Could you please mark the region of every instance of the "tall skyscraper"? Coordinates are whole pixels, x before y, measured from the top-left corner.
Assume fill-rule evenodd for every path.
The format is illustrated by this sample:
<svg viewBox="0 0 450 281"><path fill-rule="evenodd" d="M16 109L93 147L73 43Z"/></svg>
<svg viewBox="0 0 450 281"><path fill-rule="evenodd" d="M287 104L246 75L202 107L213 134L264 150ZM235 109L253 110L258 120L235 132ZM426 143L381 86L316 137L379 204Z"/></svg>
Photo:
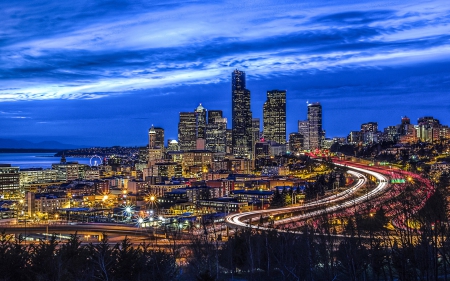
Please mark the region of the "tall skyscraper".
<svg viewBox="0 0 450 281"><path fill-rule="evenodd" d="M154 127L152 124L152 126L149 130L149 148L153 148L157 147L162 148L164 147L164 129L159 127Z"/></svg>
<svg viewBox="0 0 450 281"><path fill-rule="evenodd" d="M305 150L309 150L309 129L310 131L309 125L309 121L305 120L306 121L298 121L298 133L302 135L303 137L303 144L301 149Z"/></svg>
<svg viewBox="0 0 450 281"><path fill-rule="evenodd" d="M319 102L314 103L308 104L308 111L307 115L309 124L309 148L310 150L315 149L317 149L321 147L322 134L323 134L322 125L322 107Z"/></svg>
<svg viewBox="0 0 450 281"><path fill-rule="evenodd" d="M237 70L232 72L232 139L233 153L235 156L251 158L252 152L252 113L250 107L250 91L246 87L245 72Z"/></svg>
<svg viewBox="0 0 450 281"><path fill-rule="evenodd" d="M260 119L258 118L252 118L252 143L253 159L255 159L255 147L256 143L260 141L261 136L260 125Z"/></svg>
<svg viewBox="0 0 450 281"><path fill-rule="evenodd" d="M273 90L267 92L267 99L263 106L263 133L265 141L274 141L280 144L286 144L286 91Z"/></svg>
<svg viewBox="0 0 450 281"><path fill-rule="evenodd" d="M206 130L207 118L207 110L203 107L201 103L200 104L195 110L196 118L196 133L197 139L206 139L206 135L205 134Z"/></svg>
<svg viewBox="0 0 450 281"><path fill-rule="evenodd" d="M180 118L178 126L178 141L180 150L185 150L183 151L191 150L196 150L197 130L197 120L195 112L180 112L179 116Z"/></svg>
<svg viewBox="0 0 450 281"><path fill-rule="evenodd" d="M301 151L304 146L304 137L302 134L298 133L292 133L290 134L289 135L289 151L292 153L297 153L301 152Z"/></svg>
<svg viewBox="0 0 450 281"><path fill-rule="evenodd" d="M213 121L208 123L206 129L206 149L215 152L226 152L226 142L227 118L215 117Z"/></svg>

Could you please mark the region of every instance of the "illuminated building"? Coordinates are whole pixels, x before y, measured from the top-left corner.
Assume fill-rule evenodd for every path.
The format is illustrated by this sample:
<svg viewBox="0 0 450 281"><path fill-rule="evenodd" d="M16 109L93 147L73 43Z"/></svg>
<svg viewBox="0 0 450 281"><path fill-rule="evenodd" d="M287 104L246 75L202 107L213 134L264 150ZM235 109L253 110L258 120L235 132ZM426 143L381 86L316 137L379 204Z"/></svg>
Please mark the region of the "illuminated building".
<svg viewBox="0 0 450 281"><path fill-rule="evenodd" d="M221 110L209 110L208 113L208 124L213 123L215 122L216 118L220 118L219 119L223 118L223 111Z"/></svg>
<svg viewBox="0 0 450 281"><path fill-rule="evenodd" d="M303 144L302 149L305 150L309 150L309 133L310 129L309 125L309 121L305 120L306 121L298 121L298 133L302 135L303 137Z"/></svg>
<svg viewBox="0 0 450 281"><path fill-rule="evenodd" d="M32 192L28 192L26 195L27 204L28 208L28 215L31 216L36 213L51 213L59 209L67 207L69 203L69 199L65 193L55 194L41 193L43 194L36 194Z"/></svg>
<svg viewBox="0 0 450 281"><path fill-rule="evenodd" d="M155 127L152 124L152 126L149 130L149 148L162 147L164 147L164 130L163 128Z"/></svg>
<svg viewBox="0 0 450 281"><path fill-rule="evenodd" d="M427 142L431 142L439 140L440 132L440 128L441 126L439 120L435 119L432 117L426 116L428 117L422 117L418 119L417 133L417 137L422 141Z"/></svg>
<svg viewBox="0 0 450 281"><path fill-rule="evenodd" d="M280 144L286 144L286 91L273 90L267 92L267 99L263 106L263 133L265 141L274 141Z"/></svg>
<svg viewBox="0 0 450 281"><path fill-rule="evenodd" d="M196 127L197 122L196 113L194 112L180 112L179 117L178 132L178 136L179 148L184 151L193 150L196 148L197 130L197 125Z"/></svg>
<svg viewBox="0 0 450 281"><path fill-rule="evenodd" d="M320 148L321 142L323 136L322 123L322 108L321 103L318 102L314 103L308 104L308 110L307 114L309 125L309 149L311 150Z"/></svg>
<svg viewBox="0 0 450 281"><path fill-rule="evenodd" d="M13 167L12 168L10 164L0 164L0 196L2 196L6 199L17 196L19 191L20 186L20 182L19 167Z"/></svg>
<svg viewBox="0 0 450 281"><path fill-rule="evenodd" d="M206 139L206 134L207 114L207 110L203 107L201 103L200 104L195 110L196 122L196 138L199 139Z"/></svg>
<svg viewBox="0 0 450 281"><path fill-rule="evenodd" d="M252 114L250 106L250 91L246 87L246 83L245 72L237 70L232 72L232 142L233 154L236 156L250 158L252 154Z"/></svg>
<svg viewBox="0 0 450 281"><path fill-rule="evenodd" d="M253 160L255 157L255 147L256 143L260 141L261 137L260 124L260 119L258 118L252 118L252 142Z"/></svg>
<svg viewBox="0 0 450 281"><path fill-rule="evenodd" d="M38 168L30 168L28 169L22 169L19 171L20 177L20 185L22 189L28 190L31 186L35 186L36 184L40 184L56 182L57 178L57 170Z"/></svg>
<svg viewBox="0 0 450 281"><path fill-rule="evenodd" d="M292 153L297 153L301 152L304 145L304 137L302 134L298 133L293 133L289 134L289 151Z"/></svg>
<svg viewBox="0 0 450 281"><path fill-rule="evenodd" d="M168 151L179 151L180 149L177 141L175 140L168 140L167 152Z"/></svg>
<svg viewBox="0 0 450 281"><path fill-rule="evenodd" d="M216 110L218 111L209 111L208 116L208 123L206 127L206 149L215 152L226 152L226 141L227 119L222 117L222 111Z"/></svg>

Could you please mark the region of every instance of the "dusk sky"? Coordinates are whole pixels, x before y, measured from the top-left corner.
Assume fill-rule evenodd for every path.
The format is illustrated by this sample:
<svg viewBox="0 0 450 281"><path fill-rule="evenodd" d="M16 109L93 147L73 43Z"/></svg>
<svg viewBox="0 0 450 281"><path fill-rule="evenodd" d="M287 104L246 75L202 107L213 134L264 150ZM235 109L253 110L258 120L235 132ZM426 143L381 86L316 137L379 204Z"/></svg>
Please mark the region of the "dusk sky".
<svg viewBox="0 0 450 281"><path fill-rule="evenodd" d="M280 89L287 90L287 132L297 132L297 120L306 120L306 102L320 102L323 107L323 125L327 137L345 136L352 130L359 130L361 123L377 121L380 128L400 123L401 116L409 116L414 125L421 116L432 116L450 126L450 8L449 1L298 1L97 1L13 0L0 3L0 137L35 141L54 140L71 144L95 146L130 145L146 145L148 128L153 124L166 130L166 138L177 139L178 112L193 111L201 102L206 109L222 109L231 129L231 72L235 69L246 71L247 87L251 92L251 106L254 118L262 118L262 109L267 90Z"/></svg>

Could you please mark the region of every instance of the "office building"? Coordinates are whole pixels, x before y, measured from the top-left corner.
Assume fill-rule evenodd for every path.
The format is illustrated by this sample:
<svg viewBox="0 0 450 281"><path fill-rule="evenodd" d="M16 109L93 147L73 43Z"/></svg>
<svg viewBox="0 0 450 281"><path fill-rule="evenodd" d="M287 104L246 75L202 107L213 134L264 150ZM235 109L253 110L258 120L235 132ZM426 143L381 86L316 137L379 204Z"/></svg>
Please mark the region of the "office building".
<svg viewBox="0 0 450 281"><path fill-rule="evenodd" d="M440 125L439 120L429 116L425 116L427 117L422 117L418 119L417 133L417 137L422 141L427 142L431 142L439 140L441 123Z"/></svg>
<svg viewBox="0 0 450 281"><path fill-rule="evenodd" d="M320 149L322 139L323 135L322 124L322 108L321 103L318 102L314 103L308 104L308 108L307 117L309 124L309 149L311 150L316 149Z"/></svg>
<svg viewBox="0 0 450 281"><path fill-rule="evenodd" d="M263 106L263 133L265 141L273 141L282 144L286 144L286 91L273 90L267 92L267 99Z"/></svg>
<svg viewBox="0 0 450 281"><path fill-rule="evenodd" d="M218 116L211 119L208 118L209 121L206 127L206 149L215 152L226 152L226 142L227 118L223 118Z"/></svg>
<svg viewBox="0 0 450 281"><path fill-rule="evenodd" d="M310 128L309 125L309 121L305 120L306 121L298 121L298 133L302 135L303 137L303 143L302 150L309 150L309 132Z"/></svg>
<svg viewBox="0 0 450 281"><path fill-rule="evenodd" d="M252 113L250 107L250 91L246 87L246 83L245 72L237 70L232 72L232 140L233 154L236 156L250 158L252 154Z"/></svg>
<svg viewBox="0 0 450 281"><path fill-rule="evenodd" d="M149 148L164 148L164 130L163 128L155 127L152 124L152 126L149 130Z"/></svg>
<svg viewBox="0 0 450 281"><path fill-rule="evenodd" d="M295 154L301 152L304 146L304 137L302 134L298 133L292 133L290 134L289 135L289 152Z"/></svg>
<svg viewBox="0 0 450 281"><path fill-rule="evenodd" d="M203 107L201 103L200 104L195 110L196 122L196 138L199 139L206 139L206 134L207 114L207 110Z"/></svg>
<svg viewBox="0 0 450 281"><path fill-rule="evenodd" d="M208 124L213 123L214 123L216 118L223 118L223 111L221 110L209 110L208 113Z"/></svg>
<svg viewBox="0 0 450 281"><path fill-rule="evenodd" d="M0 196L5 199L12 198L18 196L20 185L20 180L19 167L13 167L9 164L0 164Z"/></svg>
<svg viewBox="0 0 450 281"><path fill-rule="evenodd" d="M195 112L180 112L179 116L178 133L178 142L180 150L186 151L189 150L196 150L197 128L197 120Z"/></svg>

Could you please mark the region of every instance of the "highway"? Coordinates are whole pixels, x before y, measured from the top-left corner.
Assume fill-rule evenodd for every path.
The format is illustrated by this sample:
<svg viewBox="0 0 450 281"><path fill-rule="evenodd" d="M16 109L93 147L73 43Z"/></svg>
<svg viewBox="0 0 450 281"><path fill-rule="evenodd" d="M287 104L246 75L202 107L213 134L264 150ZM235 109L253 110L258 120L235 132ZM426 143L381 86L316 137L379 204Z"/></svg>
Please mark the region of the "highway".
<svg viewBox="0 0 450 281"><path fill-rule="evenodd" d="M233 214L226 217L226 222L229 227L234 228L256 228L269 230L269 227L255 225L251 224L251 220L261 216L266 217L284 215L288 215L297 212L306 211L312 207L320 209L274 221L274 225L283 225L312 218L339 211L352 207L377 197L385 192L389 186L387 177L380 173L366 169L345 164L334 163L336 165L346 167L353 170L347 171L359 179L357 183L351 188L336 195L331 196L300 206L290 207L268 210L264 210L248 212L237 214ZM378 183L374 189L362 196L354 198L355 192L367 183L367 179L362 173L370 175L376 178ZM331 204L337 204L332 206L327 206Z"/></svg>

